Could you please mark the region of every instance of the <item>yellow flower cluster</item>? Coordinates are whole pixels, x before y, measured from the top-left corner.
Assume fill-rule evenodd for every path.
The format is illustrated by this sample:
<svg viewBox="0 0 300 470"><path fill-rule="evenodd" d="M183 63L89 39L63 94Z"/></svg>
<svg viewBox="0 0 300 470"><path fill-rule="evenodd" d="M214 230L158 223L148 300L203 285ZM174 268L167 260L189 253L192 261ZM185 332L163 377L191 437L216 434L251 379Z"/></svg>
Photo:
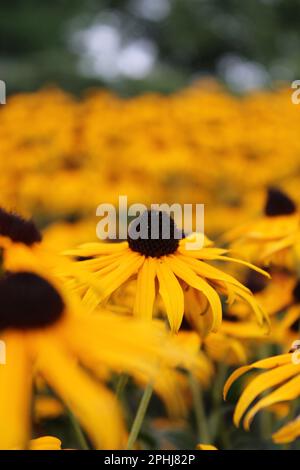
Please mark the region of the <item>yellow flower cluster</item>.
<svg viewBox="0 0 300 470"><path fill-rule="evenodd" d="M170 96L147 94L131 99L122 99L108 92L95 90L79 101L57 89L48 89L30 94L20 94L10 98L8 104L0 109L0 184L2 204L39 217L43 223L60 216L94 215L96 206L102 202L117 202L118 195L127 194L131 203L137 201L148 204L154 202L202 202L206 204L206 230L208 235L218 234L232 227L232 220L237 224L261 209L266 186L279 183L297 200L297 175L300 159L299 125L300 119L299 109L290 102L290 90L255 93L242 98L231 96L213 83L200 84Z"/></svg>
<svg viewBox="0 0 300 470"><path fill-rule="evenodd" d="M275 444L292 442L300 436L300 425L294 409L296 400L300 395L300 365L293 363L289 349L298 354L300 306L300 196L298 179L300 170L299 109L291 103L290 89L257 92L241 97L232 96L213 82L204 82L169 96L150 94L128 99L118 97L107 91L92 91L78 100L55 88L10 97L7 105L0 107L0 225L1 273L0 282L0 339L7 347L7 364L0 364L0 421L8 424L0 430L0 449L60 449L65 443L50 435L33 439L32 429L50 420L66 419L59 436L71 428L76 438L70 443L82 448L135 448L138 444L143 418L138 407L135 420L131 415L132 399L144 388L141 406L145 410L153 392L166 407L166 419L151 419L151 427L159 437L176 425L181 432L191 425L199 450L214 450L229 439L223 426L222 389L226 379L225 394L243 373L256 369L261 372L246 385L235 410L234 423L248 429L256 413L266 407L279 421L288 414L290 419L284 427L269 427ZM119 195L128 195L128 203L205 203L205 237L203 248L192 251L187 248L195 233L181 239L137 240L130 237L118 243L99 242L96 238L96 208L101 203L118 204ZM188 422L187 413L193 408L197 428ZM168 437L160 439L159 446L173 447ZM151 210L143 214L151 227ZM228 368L242 365L230 377ZM169 224L176 227L174 220L168 215ZM37 227L43 228L43 238Z"/></svg>

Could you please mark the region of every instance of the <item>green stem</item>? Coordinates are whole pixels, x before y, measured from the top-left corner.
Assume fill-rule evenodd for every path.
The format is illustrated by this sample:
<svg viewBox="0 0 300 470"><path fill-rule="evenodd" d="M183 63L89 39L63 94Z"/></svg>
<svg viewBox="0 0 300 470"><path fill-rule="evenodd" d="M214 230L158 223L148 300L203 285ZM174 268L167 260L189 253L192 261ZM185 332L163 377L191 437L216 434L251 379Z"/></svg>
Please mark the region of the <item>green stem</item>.
<svg viewBox="0 0 300 470"><path fill-rule="evenodd" d="M69 418L73 428L74 434L79 445L80 450L90 450L89 446L86 439L81 427L76 418L70 410L68 410L68 412Z"/></svg>
<svg viewBox="0 0 300 470"><path fill-rule="evenodd" d="M153 385L151 381L145 389L137 411L131 430L129 436L127 444L127 450L132 450L140 432L143 423L148 407L153 391Z"/></svg>
<svg viewBox="0 0 300 470"><path fill-rule="evenodd" d="M126 374L121 374L118 380L116 387L116 396L118 400L121 400L123 393L128 381L128 375Z"/></svg>
<svg viewBox="0 0 300 470"><path fill-rule="evenodd" d="M197 427L198 439L200 443L209 444L210 442L210 435L207 421L206 417L203 397L203 393L198 381L193 374L189 371L189 377L190 385L193 397L194 407L196 419Z"/></svg>
<svg viewBox="0 0 300 470"><path fill-rule="evenodd" d="M213 441L218 437L222 442L223 446L223 450L229 448L230 444L228 432L228 426L224 425L224 417L222 413L223 397L223 389L224 385L228 372L228 365L224 362L220 362L218 365L218 373L217 373L213 390L213 406L215 413L216 418L214 422Z"/></svg>

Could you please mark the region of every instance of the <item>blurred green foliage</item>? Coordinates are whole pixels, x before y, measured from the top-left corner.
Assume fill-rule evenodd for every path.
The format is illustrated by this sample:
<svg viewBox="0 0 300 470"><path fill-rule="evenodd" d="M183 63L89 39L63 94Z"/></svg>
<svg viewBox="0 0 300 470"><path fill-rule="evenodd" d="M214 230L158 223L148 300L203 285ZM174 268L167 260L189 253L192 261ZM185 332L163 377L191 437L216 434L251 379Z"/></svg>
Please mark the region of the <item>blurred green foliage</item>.
<svg viewBox="0 0 300 470"><path fill-rule="evenodd" d="M77 94L85 88L104 84L124 94L133 94L148 90L171 91L186 84L192 79L210 74L216 75L223 80L228 81L223 59L234 58L234 63L254 65L263 77L262 84L267 85L275 80L292 80L300 77L300 37L299 32L300 0L159 0L112 0L26 0L1 1L0 30L0 78L6 81L9 93L21 90L33 90L47 84L54 83ZM123 45L145 37L153 45L156 51L154 66L143 77L131 77L127 74L120 74L111 78L97 74L81 73L77 63L86 51L74 48L70 39L76 30L87 29L93 24L105 24L106 19L113 17ZM238 73L247 74L247 70L236 68Z"/></svg>

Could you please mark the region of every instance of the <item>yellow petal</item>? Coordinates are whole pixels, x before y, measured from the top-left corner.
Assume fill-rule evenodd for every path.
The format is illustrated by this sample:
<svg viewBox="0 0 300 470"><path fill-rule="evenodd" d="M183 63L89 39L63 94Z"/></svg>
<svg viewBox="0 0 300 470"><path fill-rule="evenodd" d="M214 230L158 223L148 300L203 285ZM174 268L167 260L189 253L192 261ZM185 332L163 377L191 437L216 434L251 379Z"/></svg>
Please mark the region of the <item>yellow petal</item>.
<svg viewBox="0 0 300 470"><path fill-rule="evenodd" d="M268 389L279 384L292 377L300 372L300 366L297 366L292 363L273 369L258 376L246 387L239 400L235 409L234 418L234 422L236 426L238 426L242 416L252 402L262 393Z"/></svg>
<svg viewBox="0 0 300 470"><path fill-rule="evenodd" d="M224 386L223 396L224 396L225 401L229 390L234 382L245 373L250 370L257 368L258 369L271 369L291 362L291 354L282 354L284 355L273 356L269 358L257 361L250 365L243 366L233 372L227 380Z"/></svg>
<svg viewBox="0 0 300 470"><path fill-rule="evenodd" d="M270 279L271 278L270 274L266 271L246 261L239 259L226 256L219 256L214 259L220 260L229 261L239 264L243 265L257 272Z"/></svg>
<svg viewBox="0 0 300 470"><path fill-rule="evenodd" d="M161 260L158 260L157 265L157 274L159 282L159 292L163 300L165 306L171 329L173 332L177 332L180 327L182 321L184 310L184 297L182 288L173 272L165 261L166 257Z"/></svg>
<svg viewBox="0 0 300 470"><path fill-rule="evenodd" d="M156 260L150 257L147 257L144 262L138 273L137 279L136 292L135 302L134 307L134 314L141 319L150 320L152 319L153 310L153 306L155 298L155 289L156 267Z"/></svg>
<svg viewBox="0 0 300 470"><path fill-rule="evenodd" d="M132 275L137 274L139 270L145 259L144 256L139 255L131 253L128 255L126 255L120 258L118 267L102 277L100 271L100 278L97 285L97 288L99 296L99 302L107 298L113 292L129 279Z"/></svg>
<svg viewBox="0 0 300 470"><path fill-rule="evenodd" d="M300 435L300 421L299 416L298 418L290 422L284 426L282 427L276 432L272 435L272 438L275 443L282 444L291 442L298 438Z"/></svg>
<svg viewBox="0 0 300 470"><path fill-rule="evenodd" d="M107 243L101 242L103 243L92 242L94 243L87 243L83 244L76 248L64 251L63 254L69 256L90 257L100 255L106 255L122 251L128 248L128 242L114 243Z"/></svg>
<svg viewBox="0 0 300 470"><path fill-rule="evenodd" d="M222 308L220 299L218 293L204 280L199 276L190 268L188 264L184 262L174 255L166 257L166 259L171 268L177 276L183 280L189 285L194 288L202 292L207 298L212 308L213 316L212 331L217 331L221 324L222 320Z"/></svg>
<svg viewBox="0 0 300 470"><path fill-rule="evenodd" d="M250 293L249 289L233 277L210 265L201 261L196 259L179 256L179 260L180 259L190 265L193 270L194 271L201 276L210 279L216 280L238 286L242 289L249 293Z"/></svg>
<svg viewBox="0 0 300 470"><path fill-rule="evenodd" d="M249 430L250 425L256 413L262 409L270 406L276 403L281 402L293 400L299 397L300 393L300 376L297 376L262 399L254 406L250 410L246 415L244 419L244 426L246 430Z"/></svg>
<svg viewBox="0 0 300 470"><path fill-rule="evenodd" d="M99 303L99 296L92 288L88 288L82 299L82 303L87 313L91 313L95 310Z"/></svg>

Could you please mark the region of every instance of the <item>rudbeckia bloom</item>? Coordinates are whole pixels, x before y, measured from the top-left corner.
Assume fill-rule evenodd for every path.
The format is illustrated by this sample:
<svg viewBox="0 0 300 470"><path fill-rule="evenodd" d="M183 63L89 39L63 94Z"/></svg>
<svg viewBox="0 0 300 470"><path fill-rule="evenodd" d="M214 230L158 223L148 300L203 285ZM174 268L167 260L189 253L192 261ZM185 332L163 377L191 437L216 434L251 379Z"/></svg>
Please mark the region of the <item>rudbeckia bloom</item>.
<svg viewBox="0 0 300 470"><path fill-rule="evenodd" d="M278 188L269 188L264 208L264 212L261 217L229 232L225 237L225 241L229 242L233 242L232 247L248 256L248 258L257 262L266 263L272 262L280 265L286 263L286 250L292 247L300 241L299 225L300 221L299 216L299 212L293 200L286 194Z"/></svg>
<svg viewBox="0 0 300 470"><path fill-rule="evenodd" d="M300 363L299 358L295 361L292 353L288 353L260 360L248 366L244 366L234 371L227 381L224 388L225 399L231 386L242 375L251 370L263 371L250 381L242 393L235 408L234 417L234 422L237 427L243 417L243 422L244 428L248 430L253 419L257 412L261 410L283 402L291 402L300 396Z"/></svg>
<svg viewBox="0 0 300 470"><path fill-rule="evenodd" d="M7 268L14 270L15 262L18 270L22 259L24 262L24 266L30 265L34 265L36 269L40 269L47 273L49 272L58 279L62 278L61 273L68 273L74 276L81 282L86 281L86 274L83 278L82 270L77 269L76 264L69 262L69 260L62 256L52 249L45 247L42 241L42 235L35 224L33 220L25 218L14 212L9 212L0 207L0 248L2 251L2 256ZM91 278L89 281L92 282Z"/></svg>
<svg viewBox="0 0 300 470"><path fill-rule="evenodd" d="M75 296L69 296L66 291L44 272L23 270L23 260L19 271L6 271L0 281L0 323L1 339L6 348L6 363L0 366L0 420L4 424L0 430L0 449L27 448L30 435L30 410L32 381L36 374L41 375L79 420L96 448L122 448L126 436L121 409L115 397L105 384L112 372L131 374L140 384L153 379L156 391L163 396L169 395L170 403L176 401L176 390L170 365L182 365L191 358L186 354L182 354L165 333L161 325L147 325L128 318L102 313L96 316L84 315Z"/></svg>
<svg viewBox="0 0 300 470"><path fill-rule="evenodd" d="M132 279L136 280L135 296L133 309L136 316L145 319L152 319L154 305L158 292L162 300L172 332L177 332L180 327L184 312L195 325L197 330L205 334L211 330L217 332L222 320L222 308L220 295L226 295L229 301L233 302L237 299L242 299L252 306L259 324L264 326L267 322L267 317L254 299L250 291L233 277L211 265L210 261L231 261L245 265L268 276L265 272L241 260L225 256L227 250L214 247L211 242L207 240L201 249L191 249L188 245L195 240L195 234L179 239L179 230L170 216L164 212L158 212L153 216L153 211L147 211L141 216L147 225L148 234L147 238L138 237L132 238L128 229L128 240L120 243L87 243L64 253L82 260L76 263L84 270L91 274L94 281L94 286L81 284L77 287L83 296L84 303L92 310L101 302L109 298L109 296ZM159 220L158 238L151 237L153 227L151 225L153 220ZM162 232L163 220L168 223L170 229L168 238L163 237ZM97 282L99 288L93 289Z"/></svg>

